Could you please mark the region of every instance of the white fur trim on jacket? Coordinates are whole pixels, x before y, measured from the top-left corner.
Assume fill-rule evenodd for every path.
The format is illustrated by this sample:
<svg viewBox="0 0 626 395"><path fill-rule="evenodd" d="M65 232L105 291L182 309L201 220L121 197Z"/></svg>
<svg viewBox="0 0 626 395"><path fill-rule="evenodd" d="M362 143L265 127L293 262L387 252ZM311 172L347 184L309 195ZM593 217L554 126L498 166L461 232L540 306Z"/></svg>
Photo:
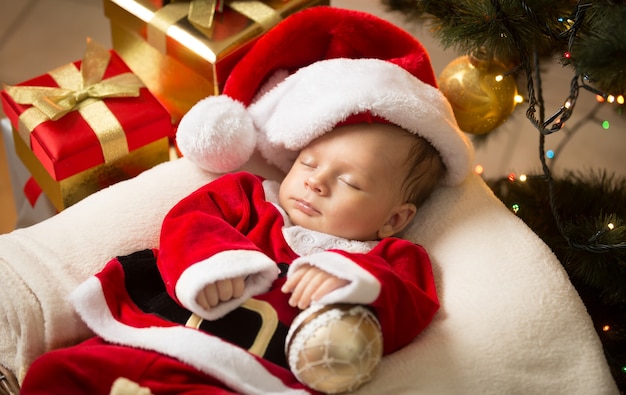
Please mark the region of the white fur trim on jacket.
<svg viewBox="0 0 626 395"><path fill-rule="evenodd" d="M258 395L272 394L281 395L306 395L308 391L290 388L264 368L250 353L215 336L211 336L192 328L178 326L170 327L150 327L140 328L130 326L118 321L112 316L105 299L101 284L97 277L91 277L84 282L69 296L74 307L90 328L97 329L97 333L106 340L113 343L153 350L180 360L220 380L241 394Z"/></svg>

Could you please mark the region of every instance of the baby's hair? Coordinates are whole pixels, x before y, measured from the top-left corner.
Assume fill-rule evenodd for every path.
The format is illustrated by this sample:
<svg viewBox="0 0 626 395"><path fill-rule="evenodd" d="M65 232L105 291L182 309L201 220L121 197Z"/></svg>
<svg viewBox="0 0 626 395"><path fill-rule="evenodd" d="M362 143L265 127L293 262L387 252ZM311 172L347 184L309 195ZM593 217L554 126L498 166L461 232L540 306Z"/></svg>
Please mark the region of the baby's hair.
<svg viewBox="0 0 626 395"><path fill-rule="evenodd" d="M402 192L406 202L412 203L419 208L431 194L445 174L445 167L440 156L438 151L426 140L420 136L411 133L407 133L413 142L404 168L406 172L406 177L402 186Z"/></svg>

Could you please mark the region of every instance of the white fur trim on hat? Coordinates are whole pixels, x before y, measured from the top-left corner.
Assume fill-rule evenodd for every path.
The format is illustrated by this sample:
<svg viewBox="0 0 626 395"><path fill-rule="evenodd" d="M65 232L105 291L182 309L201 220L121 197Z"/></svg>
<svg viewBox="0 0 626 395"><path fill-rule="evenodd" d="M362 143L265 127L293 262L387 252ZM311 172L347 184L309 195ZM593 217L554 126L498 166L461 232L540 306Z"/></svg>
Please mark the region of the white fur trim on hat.
<svg viewBox="0 0 626 395"><path fill-rule="evenodd" d="M463 181L470 172L473 160L473 149L467 136L459 129L449 103L438 89L421 81L401 67L380 59L355 59L340 58L316 62L297 71L249 106L248 111L258 132L258 147L262 155L270 162L287 172L299 151L315 139L332 130L336 125L352 115L367 111L426 139L439 151L447 171L443 184L454 185Z"/></svg>

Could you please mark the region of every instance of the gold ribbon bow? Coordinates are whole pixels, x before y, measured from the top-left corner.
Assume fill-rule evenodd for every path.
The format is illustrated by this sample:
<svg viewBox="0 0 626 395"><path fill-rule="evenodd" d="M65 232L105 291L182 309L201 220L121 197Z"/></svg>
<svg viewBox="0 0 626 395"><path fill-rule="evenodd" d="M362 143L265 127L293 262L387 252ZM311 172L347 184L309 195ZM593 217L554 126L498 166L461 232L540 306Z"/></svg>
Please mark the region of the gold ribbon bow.
<svg viewBox="0 0 626 395"><path fill-rule="evenodd" d="M193 24L207 29L211 28L216 10L221 13L223 9L223 0L191 0L189 5L188 20Z"/></svg>
<svg viewBox="0 0 626 395"><path fill-rule="evenodd" d="M110 55L109 51L89 39L80 71L81 78L77 82L74 71L70 69L59 69L57 81L60 87L4 86L6 91L16 103L24 105L32 105L40 111L50 120L57 120L70 112L87 105L94 103L94 99L100 100L105 98L120 97L137 97L143 84L137 76L131 73L124 73L104 80L102 79L110 60Z"/></svg>
<svg viewBox="0 0 626 395"><path fill-rule="evenodd" d="M215 16L215 11L222 12L224 8L224 2L227 2L229 7L250 19L267 27L274 25L280 20L280 17L273 8L260 1L248 0L191 0L189 3L189 13L187 18L193 25L200 26L206 29L210 29L213 24L213 20Z"/></svg>
<svg viewBox="0 0 626 395"><path fill-rule="evenodd" d="M120 97L138 97L143 84L137 76L129 72L120 74L103 80L103 77L111 58L110 52L92 40L88 40L86 50L79 71L72 62L48 73L59 87L26 86L4 86L5 91L17 104L32 105L18 117L19 126L18 131L23 140L30 146L30 133L40 124L49 120L55 121L72 111L78 111L94 132L101 145L105 162L111 162L124 156L129 152L124 130L115 116L101 100L105 98Z"/></svg>
<svg viewBox="0 0 626 395"><path fill-rule="evenodd" d="M208 37L211 30L216 12L222 12L224 4L235 11L260 24L267 29L281 21L281 16L271 7L261 1L253 0L193 0L189 1L175 1L156 11L149 22L147 31L148 41L153 46L163 53L165 53L167 30L181 19L186 17L193 26Z"/></svg>
<svg viewBox="0 0 626 395"><path fill-rule="evenodd" d="M192 24L207 29L211 29L216 11L222 13L225 0L190 0L189 9L187 18ZM251 0L238 1L230 0L228 3L229 7L255 21L262 24L266 21L270 21L269 23L275 24L280 19L274 9L259 1L249 1Z"/></svg>

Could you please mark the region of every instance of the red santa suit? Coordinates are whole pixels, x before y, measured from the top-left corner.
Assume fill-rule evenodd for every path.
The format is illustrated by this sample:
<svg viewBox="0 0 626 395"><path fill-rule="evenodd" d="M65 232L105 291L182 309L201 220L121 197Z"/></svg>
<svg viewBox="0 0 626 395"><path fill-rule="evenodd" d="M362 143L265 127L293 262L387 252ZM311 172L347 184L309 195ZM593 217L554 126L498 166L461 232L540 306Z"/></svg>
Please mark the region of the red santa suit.
<svg viewBox="0 0 626 395"><path fill-rule="evenodd" d="M298 382L288 369L284 355L285 335L299 310L288 305L289 296L279 291L287 274L303 264L310 264L336 276L348 280L349 284L326 295L319 304L345 303L368 305L380 320L384 344L383 354L389 354L408 344L429 324L439 306L429 259L423 247L395 238L366 242L348 240L291 225L283 210L277 204L278 184L247 173L224 175L185 198L169 212L163 223L159 251L148 250L112 260L101 272L81 285L70 297L81 317L98 336L78 346L46 354L33 364L26 377L22 390L24 394L79 393L108 394L115 378L125 377L151 389L154 394L178 393L304 394L314 392ZM196 301L196 295L206 284L237 276L246 276L244 295L206 311Z"/></svg>

